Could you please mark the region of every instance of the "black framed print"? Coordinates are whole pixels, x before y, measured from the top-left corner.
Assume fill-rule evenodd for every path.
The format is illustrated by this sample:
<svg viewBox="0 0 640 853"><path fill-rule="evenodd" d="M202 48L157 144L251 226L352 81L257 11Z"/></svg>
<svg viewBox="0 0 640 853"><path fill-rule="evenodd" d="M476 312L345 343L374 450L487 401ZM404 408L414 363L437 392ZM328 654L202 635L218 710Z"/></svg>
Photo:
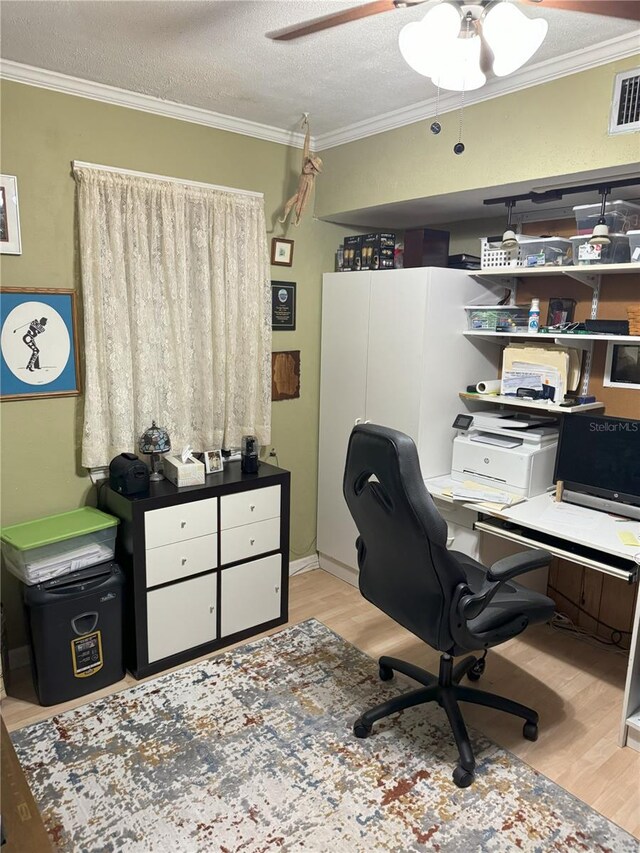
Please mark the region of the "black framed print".
<svg viewBox="0 0 640 853"><path fill-rule="evenodd" d="M296 330L296 282L271 281L272 303L272 331Z"/></svg>

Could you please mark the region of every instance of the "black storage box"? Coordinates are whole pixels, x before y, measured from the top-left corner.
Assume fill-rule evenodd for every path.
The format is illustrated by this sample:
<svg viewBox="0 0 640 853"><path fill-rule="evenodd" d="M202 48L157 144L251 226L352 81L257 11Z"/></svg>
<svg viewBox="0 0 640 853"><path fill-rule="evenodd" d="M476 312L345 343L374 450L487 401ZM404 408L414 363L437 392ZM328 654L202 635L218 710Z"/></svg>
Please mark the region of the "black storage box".
<svg viewBox="0 0 640 853"><path fill-rule="evenodd" d="M361 253L363 236L355 235L345 237L343 243L343 270L360 270L362 263Z"/></svg>
<svg viewBox="0 0 640 853"><path fill-rule="evenodd" d="M449 262L449 245L450 233L446 231L425 228L406 231L404 241L404 268L427 267L425 266L447 267Z"/></svg>
<svg viewBox="0 0 640 853"><path fill-rule="evenodd" d="M123 647L123 610L125 581L122 570L113 562L106 562L32 586L23 585L23 595L31 644L31 654L34 684L40 705L54 705L98 690L124 678Z"/></svg>

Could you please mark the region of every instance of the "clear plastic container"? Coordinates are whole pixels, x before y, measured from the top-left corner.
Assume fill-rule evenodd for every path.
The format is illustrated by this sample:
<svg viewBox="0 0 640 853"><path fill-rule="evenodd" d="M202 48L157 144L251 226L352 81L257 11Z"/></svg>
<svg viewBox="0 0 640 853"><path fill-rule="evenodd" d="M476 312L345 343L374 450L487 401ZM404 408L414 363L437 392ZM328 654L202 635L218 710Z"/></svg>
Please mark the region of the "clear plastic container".
<svg viewBox="0 0 640 853"><path fill-rule="evenodd" d="M630 242L627 234L609 234L610 244L603 244L589 245L590 234L578 235L570 237L573 248L573 265L615 264L630 262Z"/></svg>
<svg viewBox="0 0 640 853"><path fill-rule="evenodd" d="M572 245L570 239L558 237L550 237L546 238L538 238L524 245L524 251L523 266L529 267L544 266L566 266L572 264Z"/></svg>
<svg viewBox="0 0 640 853"><path fill-rule="evenodd" d="M605 209L605 219L610 231L614 233L625 233L631 230L640 229L640 205L627 201L618 200L607 202ZM601 204L591 204L589 205L580 205L573 208L576 217L577 229L578 234L591 234L600 216Z"/></svg>
<svg viewBox="0 0 640 853"><path fill-rule="evenodd" d="M464 308L467 313L468 329L478 331L496 331L514 334L528 332L528 318L529 306L468 306Z"/></svg>
<svg viewBox="0 0 640 853"><path fill-rule="evenodd" d="M1 534L3 556L8 570L25 583L31 585L113 559L115 548L116 531L119 519L91 507L85 508L3 528Z"/></svg>
<svg viewBox="0 0 640 853"><path fill-rule="evenodd" d="M629 239L630 257L631 262L636 263L640 263L640 230L632 230L626 233Z"/></svg>

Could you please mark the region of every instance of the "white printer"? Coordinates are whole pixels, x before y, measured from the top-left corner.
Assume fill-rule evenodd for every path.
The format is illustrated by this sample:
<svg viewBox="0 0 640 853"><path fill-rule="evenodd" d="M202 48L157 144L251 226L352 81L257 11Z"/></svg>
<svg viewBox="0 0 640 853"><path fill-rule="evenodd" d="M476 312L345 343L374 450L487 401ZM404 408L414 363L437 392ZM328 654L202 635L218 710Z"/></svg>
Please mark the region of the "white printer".
<svg viewBox="0 0 640 853"><path fill-rule="evenodd" d="M500 411L473 413L471 424L453 440L452 479L459 481L469 480L502 489L524 497L530 497L542 493L553 484L553 475L558 439L558 430L555 419L524 414L509 414Z"/></svg>

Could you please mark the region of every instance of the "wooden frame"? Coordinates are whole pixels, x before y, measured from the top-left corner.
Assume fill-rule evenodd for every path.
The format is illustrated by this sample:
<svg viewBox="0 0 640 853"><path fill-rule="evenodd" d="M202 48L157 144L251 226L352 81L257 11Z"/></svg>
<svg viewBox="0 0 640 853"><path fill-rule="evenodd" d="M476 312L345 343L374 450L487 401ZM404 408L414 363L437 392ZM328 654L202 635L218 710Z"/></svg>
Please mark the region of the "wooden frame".
<svg viewBox="0 0 640 853"><path fill-rule="evenodd" d="M271 264L291 267L292 265L294 246L294 241L282 238L273 237L271 243Z"/></svg>
<svg viewBox="0 0 640 853"><path fill-rule="evenodd" d="M22 400L53 397L78 396L81 392L79 362L78 331L76 312L76 291L71 289L43 288L0 288L0 382L2 389L0 400Z"/></svg>
<svg viewBox="0 0 640 853"><path fill-rule="evenodd" d="M603 382L603 386L618 388L640 390L640 343L621 343L609 341L607 348ZM623 359L627 361L626 365L622 363ZM630 351L625 354L621 351Z"/></svg>
<svg viewBox="0 0 640 853"><path fill-rule="evenodd" d="M22 254L18 202L17 177L8 175L0 175L0 253L18 255Z"/></svg>

